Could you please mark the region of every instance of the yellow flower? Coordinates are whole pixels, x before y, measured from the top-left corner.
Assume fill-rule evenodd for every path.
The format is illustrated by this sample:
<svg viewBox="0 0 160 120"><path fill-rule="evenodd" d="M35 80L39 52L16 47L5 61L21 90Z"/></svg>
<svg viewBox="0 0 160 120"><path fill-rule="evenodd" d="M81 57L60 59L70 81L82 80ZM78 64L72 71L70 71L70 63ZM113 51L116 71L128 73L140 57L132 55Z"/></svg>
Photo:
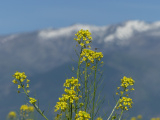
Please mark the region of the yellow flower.
<svg viewBox="0 0 160 120"><path fill-rule="evenodd" d="M35 103L37 100L34 98L29 97L30 101L28 101L32 104L36 104Z"/></svg>
<svg viewBox="0 0 160 120"><path fill-rule="evenodd" d="M21 78L20 81L22 82L26 79Z"/></svg>
<svg viewBox="0 0 160 120"><path fill-rule="evenodd" d="M28 110L28 106L26 105L22 105L20 108L21 111L27 111Z"/></svg>
<svg viewBox="0 0 160 120"><path fill-rule="evenodd" d="M81 46L84 46L84 43L80 43Z"/></svg>
<svg viewBox="0 0 160 120"><path fill-rule="evenodd" d="M99 117L95 120L104 120L100 117Z"/></svg>
<svg viewBox="0 0 160 120"><path fill-rule="evenodd" d="M79 44L83 47L86 48L86 45L87 43L88 45L91 41L92 40L93 40L91 36L90 37L91 33L87 30L85 30L81 29L81 30L77 32L78 33L74 35L78 37L73 39L76 40L78 43ZM90 47L91 46L87 46L89 49ZM81 39L82 39L82 40L81 41ZM85 42L84 43L84 41L85 41Z"/></svg>
<svg viewBox="0 0 160 120"><path fill-rule="evenodd" d="M30 80L27 79L26 83L29 83Z"/></svg>
<svg viewBox="0 0 160 120"><path fill-rule="evenodd" d="M21 88L21 85L18 85L18 89Z"/></svg>
<svg viewBox="0 0 160 120"><path fill-rule="evenodd" d="M142 119L142 115L138 115L137 117L138 119Z"/></svg>
<svg viewBox="0 0 160 120"><path fill-rule="evenodd" d="M29 112L34 112L34 107L33 106L29 106L28 108Z"/></svg>
<svg viewBox="0 0 160 120"><path fill-rule="evenodd" d="M128 89L124 90L127 92L130 90Z"/></svg>
<svg viewBox="0 0 160 120"><path fill-rule="evenodd" d="M118 91L120 88L121 87L117 87Z"/></svg>
<svg viewBox="0 0 160 120"><path fill-rule="evenodd" d="M122 96L124 92L122 91L120 91L120 92Z"/></svg>
<svg viewBox="0 0 160 120"><path fill-rule="evenodd" d="M84 120L82 119L86 120L89 120L90 117L91 119L90 114L86 113L88 112L83 111L79 111L78 115L77 113L75 119L78 120ZM78 117L79 115L79 119Z"/></svg>
<svg viewBox="0 0 160 120"><path fill-rule="evenodd" d="M132 117L131 120L136 120L136 117Z"/></svg>
<svg viewBox="0 0 160 120"><path fill-rule="evenodd" d="M122 82L121 86L124 88L128 88L126 87L131 86L136 82L131 78L127 78L125 75L122 80L121 78L121 84Z"/></svg>
<svg viewBox="0 0 160 120"><path fill-rule="evenodd" d="M29 91L31 90L27 90L27 93L31 92Z"/></svg>
<svg viewBox="0 0 160 120"><path fill-rule="evenodd" d="M29 88L29 84L27 84L26 88Z"/></svg>
<svg viewBox="0 0 160 120"><path fill-rule="evenodd" d="M9 112L8 117L8 118L12 119L16 118L16 112L13 111Z"/></svg>
<svg viewBox="0 0 160 120"><path fill-rule="evenodd" d="M19 83L14 79L12 82L15 84Z"/></svg>
<svg viewBox="0 0 160 120"><path fill-rule="evenodd" d="M80 55L80 56L82 59L80 63L82 63L84 61L90 60L91 64L92 62L93 64L95 59L99 61L100 61L103 56L102 52L98 52L88 49L83 49L81 54Z"/></svg>

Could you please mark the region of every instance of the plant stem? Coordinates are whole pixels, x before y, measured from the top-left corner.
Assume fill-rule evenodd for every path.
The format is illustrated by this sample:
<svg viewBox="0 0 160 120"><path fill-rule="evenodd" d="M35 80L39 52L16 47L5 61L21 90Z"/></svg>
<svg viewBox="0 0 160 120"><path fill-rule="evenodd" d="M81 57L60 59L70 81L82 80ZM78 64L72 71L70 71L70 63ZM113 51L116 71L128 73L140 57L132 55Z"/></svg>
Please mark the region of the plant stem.
<svg viewBox="0 0 160 120"><path fill-rule="evenodd" d="M85 74L85 111L86 113L87 105L87 96L88 98L87 93L87 61L86 61Z"/></svg>
<svg viewBox="0 0 160 120"><path fill-rule="evenodd" d="M32 104L35 108L37 111L38 112L47 120L49 120L47 118L38 107L36 104ZM29 98L29 96L21 82L20 83L24 91L28 98Z"/></svg>
<svg viewBox="0 0 160 120"><path fill-rule="evenodd" d="M121 99L119 99L111 113L108 119L106 120L109 120L116 108L120 100Z"/></svg>
<svg viewBox="0 0 160 120"><path fill-rule="evenodd" d="M71 120L72 120L72 103L70 103L71 105Z"/></svg>
<svg viewBox="0 0 160 120"><path fill-rule="evenodd" d="M77 78L79 81L80 69L80 61L81 57L79 56L78 66L77 73ZM77 113L77 103L76 101L75 110L76 115ZM79 92L78 90L77 93L77 97L79 93ZM80 55L82 51L82 47L81 50ZM82 95L83 97L83 93L82 91Z"/></svg>
<svg viewBox="0 0 160 120"><path fill-rule="evenodd" d="M98 62L96 61L95 76L94 77L94 90L93 103L92 116L92 120L93 120L93 119L94 115L93 117L94 113L94 109L95 97L96 91L95 84L96 78L97 66Z"/></svg>
<svg viewBox="0 0 160 120"><path fill-rule="evenodd" d="M121 117L123 113L123 109L121 112L121 114L119 120L121 120Z"/></svg>

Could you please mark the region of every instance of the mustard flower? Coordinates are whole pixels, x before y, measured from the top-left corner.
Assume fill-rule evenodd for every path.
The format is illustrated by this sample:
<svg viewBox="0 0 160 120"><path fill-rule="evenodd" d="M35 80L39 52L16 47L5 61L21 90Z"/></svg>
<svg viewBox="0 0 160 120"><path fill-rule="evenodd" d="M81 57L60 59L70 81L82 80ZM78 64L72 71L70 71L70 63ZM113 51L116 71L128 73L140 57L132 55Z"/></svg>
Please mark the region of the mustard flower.
<svg viewBox="0 0 160 120"><path fill-rule="evenodd" d="M27 79L26 83L29 83L30 80Z"/></svg>
<svg viewBox="0 0 160 120"><path fill-rule="evenodd" d="M82 63L84 61L88 61L88 60L92 63L94 63L94 60L96 60L100 61L101 59L102 57L103 59L103 55L102 52L98 52L88 49L83 49L81 55L80 53L80 57L83 59L79 62Z"/></svg>
<svg viewBox="0 0 160 120"><path fill-rule="evenodd" d="M28 109L29 112L34 112L34 107L33 106L29 106Z"/></svg>
<svg viewBox="0 0 160 120"><path fill-rule="evenodd" d="M68 99L70 103L72 103L75 101L73 100L78 101L80 97L83 97L79 95L79 98L77 95L75 89L74 91L75 87L76 87L79 92L78 86L79 88L80 84L78 83L78 79L76 79L73 77L70 79L66 79L66 81L63 86L65 87L69 87L70 89L65 88L64 90L66 93L67 94L62 94L62 96L63 97L59 98L59 103L58 101L55 107L55 109L56 107L55 112L60 109L63 111L65 111L68 107L67 101Z"/></svg>
<svg viewBox="0 0 160 120"><path fill-rule="evenodd" d="M90 37L91 33L87 30L85 30L81 29L81 30L77 32L78 33L74 35L78 37L73 39L75 40L79 43L77 44L80 44L80 46L86 48L86 46L88 44L92 41L90 40L93 40L91 36ZM90 47L91 46L87 46L89 49ZM82 39L82 40L81 41L81 39ZM76 44L76 46L77 46L77 45Z"/></svg>
<svg viewBox="0 0 160 120"><path fill-rule="evenodd" d="M117 87L118 91L120 88L121 87Z"/></svg>
<svg viewBox="0 0 160 120"><path fill-rule="evenodd" d="M27 93L31 92L29 91L31 90L27 90Z"/></svg>
<svg viewBox="0 0 160 120"><path fill-rule="evenodd" d="M33 106L25 105L21 105L20 110L20 111L33 112L34 112L34 107Z"/></svg>
<svg viewBox="0 0 160 120"><path fill-rule="evenodd" d="M37 100L34 98L29 97L30 101L28 101L32 104L36 104L35 103Z"/></svg>
<svg viewBox="0 0 160 120"><path fill-rule="evenodd" d="M89 116L91 115L84 111L79 111L79 113L77 115L76 113L75 120L90 120L88 119L92 117ZM78 119L78 117L79 117L79 118Z"/></svg>
<svg viewBox="0 0 160 120"><path fill-rule="evenodd" d="M64 111L68 108L68 104L65 102L64 102L60 101L62 102L57 102L56 107L55 105L56 109L53 111L55 112L61 108L62 111Z"/></svg>
<svg viewBox="0 0 160 120"><path fill-rule="evenodd" d="M28 110L28 106L26 105L22 105L20 108L21 111L27 111Z"/></svg>
<svg viewBox="0 0 160 120"><path fill-rule="evenodd" d="M9 112L8 117L8 118L12 119L16 118L16 112L13 111Z"/></svg>
<svg viewBox="0 0 160 120"><path fill-rule="evenodd" d="M130 89L128 89L128 87L134 85L135 81L131 78L127 78L125 75L122 80L121 78L121 85L123 89L123 91L120 91L120 95L121 95L122 99L120 99L119 106L116 108L119 109L120 108L124 110L128 110L128 105L130 109L131 107L132 109L132 105L133 103L131 98L128 98L129 94L128 96L128 93L124 95L127 97L122 97L124 94L124 93L129 91L130 90L134 90L134 88ZM120 88L121 87L117 87L118 91ZM116 95L119 95L117 91Z"/></svg>
<svg viewBox="0 0 160 120"><path fill-rule="evenodd" d="M129 108L132 108L132 105L133 103L131 98L124 97L123 96L121 100L120 98L119 106L116 108L119 109L120 108L124 110L128 110L128 107L126 106L129 106Z"/></svg>
<svg viewBox="0 0 160 120"><path fill-rule="evenodd" d="M160 120L160 118L151 118L151 120Z"/></svg>
<svg viewBox="0 0 160 120"><path fill-rule="evenodd" d="M142 115L138 115L137 117L138 119L142 119Z"/></svg>
<svg viewBox="0 0 160 120"><path fill-rule="evenodd" d="M12 76L17 79L19 80L15 80L15 78L12 82L15 84L17 84L18 82L16 81L20 81L19 82L18 89L22 88L23 87L24 89L24 84L22 84L26 78L27 77L24 72L20 73L21 72L15 71L17 72L13 75ZM26 84L26 88L29 88L29 84L28 84L30 80L27 79L26 82L27 86ZM27 90L27 94L28 93L31 91ZM18 91L16 92L20 93L19 89Z"/></svg>
<svg viewBox="0 0 160 120"><path fill-rule="evenodd" d="M22 82L26 79L23 78L21 78L20 81Z"/></svg>
<svg viewBox="0 0 160 120"><path fill-rule="evenodd" d="M21 88L21 85L18 85L18 89Z"/></svg>
<svg viewBox="0 0 160 120"><path fill-rule="evenodd" d="M132 117L131 120L136 120L136 117Z"/></svg>
<svg viewBox="0 0 160 120"><path fill-rule="evenodd" d="M63 115L61 114L56 114L58 115L54 118L57 120L59 120L59 117Z"/></svg>
<svg viewBox="0 0 160 120"><path fill-rule="evenodd" d="M29 84L27 84L26 88L29 88Z"/></svg>
<svg viewBox="0 0 160 120"><path fill-rule="evenodd" d="M99 117L95 120L104 120L100 117Z"/></svg>
<svg viewBox="0 0 160 120"><path fill-rule="evenodd" d="M12 74L12 76L17 79L20 80L21 78L21 81L24 81L24 78L25 80L27 76L26 76L24 72L22 73L21 73L17 71L16 72L13 76Z"/></svg>
<svg viewBox="0 0 160 120"><path fill-rule="evenodd" d="M131 86L136 82L131 78L127 78L125 75L122 80L121 78L121 84L122 82L121 86L124 88L126 88L130 85Z"/></svg>
<svg viewBox="0 0 160 120"><path fill-rule="evenodd" d="M19 83L14 79L12 82L15 84Z"/></svg>

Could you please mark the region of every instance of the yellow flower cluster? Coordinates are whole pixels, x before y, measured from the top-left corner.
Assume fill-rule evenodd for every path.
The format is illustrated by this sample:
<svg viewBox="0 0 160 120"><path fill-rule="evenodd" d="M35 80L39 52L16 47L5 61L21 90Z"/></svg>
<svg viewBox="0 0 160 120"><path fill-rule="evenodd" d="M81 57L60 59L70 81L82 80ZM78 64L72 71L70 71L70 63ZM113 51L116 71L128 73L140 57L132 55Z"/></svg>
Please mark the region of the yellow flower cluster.
<svg viewBox="0 0 160 120"><path fill-rule="evenodd" d="M8 118L11 119L12 119L16 118L16 112L12 111L10 113L9 111Z"/></svg>
<svg viewBox="0 0 160 120"><path fill-rule="evenodd" d="M99 117L95 120L104 120L100 117Z"/></svg>
<svg viewBox="0 0 160 120"><path fill-rule="evenodd" d="M60 107L63 112L68 108L68 104L64 101L65 102L61 101L59 103L58 101L55 107L57 108L53 111L56 112L58 110L59 110Z"/></svg>
<svg viewBox="0 0 160 120"><path fill-rule="evenodd" d="M79 111L79 113L77 115L76 113L75 120L90 120L88 119L92 117L89 116L91 115L84 111ZM78 117L79 115L79 119Z"/></svg>
<svg viewBox="0 0 160 120"><path fill-rule="evenodd" d="M117 108L118 110L120 108L124 110L128 110L127 106L129 106L129 108L132 108L132 105L133 103L131 98L126 98L128 97L128 93L127 93L130 89L130 91L134 90L134 88L128 89L128 87L134 85L135 81L131 78L127 78L125 75L122 80L121 78L121 85L123 89L122 91L116 92L116 95L119 95L120 92L120 98L121 98L122 97L120 100L119 105ZM122 96L123 96L125 92L126 92L125 96L127 97L123 97ZM118 90L120 90L120 87L117 87Z"/></svg>
<svg viewBox="0 0 160 120"><path fill-rule="evenodd" d="M131 86L136 82L131 78L127 78L125 75L122 80L121 78L121 84L122 82L121 86L124 88L126 88L130 85ZM134 90L134 89L133 88L133 90Z"/></svg>
<svg viewBox="0 0 160 120"><path fill-rule="evenodd" d="M151 118L151 120L160 120L160 118Z"/></svg>
<svg viewBox="0 0 160 120"><path fill-rule="evenodd" d="M57 117L56 115L55 120L59 120L60 116L62 116L62 114L57 114Z"/></svg>
<svg viewBox="0 0 160 120"><path fill-rule="evenodd" d="M61 108L62 111L65 111L68 107L67 101L69 98L70 103L73 103L74 99L76 101L78 101L80 97L83 97L79 95L79 97L77 97L77 95L75 91L74 90L75 86L77 89L77 91L81 91L77 88L81 85L79 84L78 83L78 79L75 79L73 76L71 79L67 79L66 82L65 84L64 82L64 86L66 87L70 87L70 89L65 88L64 91L68 94L62 94L62 97L60 98L59 99L60 102L57 102L56 107L55 105L56 109L54 110L55 112Z"/></svg>
<svg viewBox="0 0 160 120"><path fill-rule="evenodd" d="M124 92L128 92L129 90L132 91L134 90L134 88L128 89L128 87L134 85L135 81L131 78L127 78L125 75L122 80L121 78L121 86L123 87L123 91L117 92L116 95L119 95L119 92L122 96L124 93ZM117 87L118 91L120 88L121 87ZM128 94L124 94L127 96L128 98Z"/></svg>
<svg viewBox="0 0 160 120"><path fill-rule="evenodd" d="M32 104L36 104L35 103L37 100L35 98L29 97L30 101L28 101Z"/></svg>
<svg viewBox="0 0 160 120"><path fill-rule="evenodd" d="M142 115L138 115L137 117L132 117L131 120L141 120L142 119Z"/></svg>
<svg viewBox="0 0 160 120"><path fill-rule="evenodd" d="M19 83L18 88L18 89L23 88L24 86L24 82L23 84L24 81L27 77L24 72L22 73L18 72L17 70L16 73L13 75L12 76L18 80L13 79L15 80L11 81L15 84L18 84ZM28 84L30 80L27 79L26 82L26 88L29 88L29 84ZM27 90L27 93L31 92L29 91L31 90ZM21 92L18 90L18 94L19 93ZM19 82L18 82L18 81L19 81Z"/></svg>
<svg viewBox="0 0 160 120"><path fill-rule="evenodd" d="M129 108L132 108L132 103L133 103L131 98L124 97L123 96L121 100L120 98L119 106L116 108L119 109L120 108L124 110L128 110L127 106L129 106Z"/></svg>
<svg viewBox="0 0 160 120"><path fill-rule="evenodd" d="M18 80L13 79L15 80L11 81L15 84L18 84L19 83L18 88L18 89L23 88L26 94L29 95L27 94L31 91L29 90L25 90L24 85L25 85L24 81L27 77L24 72L22 73L21 73L17 71L16 72L14 75L11 75ZM29 97L30 101L28 101L32 104L36 104L35 103L37 100L34 98ZM29 88L29 84L28 84L30 80L27 79L26 82L26 88L28 89ZM19 93L20 93L19 89L18 92ZM19 82L18 82L18 81L19 81Z"/></svg>
<svg viewBox="0 0 160 120"><path fill-rule="evenodd" d="M91 40L93 40L91 36L90 37L91 33L87 30L85 30L81 29L81 30L77 32L78 33L74 35L78 37L73 39L75 40L79 43L77 44L80 44L80 46L85 48L87 47L85 46L91 42ZM89 46L87 46L88 48L92 48ZM81 39L82 37L82 41Z"/></svg>
<svg viewBox="0 0 160 120"><path fill-rule="evenodd" d="M20 116L24 119L25 118L29 118L27 117L31 114L30 113L34 112L34 107L32 106L30 106L27 104L23 105L21 105L20 110ZM28 120L30 119L25 119Z"/></svg>
<svg viewBox="0 0 160 120"><path fill-rule="evenodd" d="M132 117L131 120L136 120L136 117Z"/></svg>
<svg viewBox="0 0 160 120"><path fill-rule="evenodd" d="M104 57L103 56L102 52L98 52L88 49L83 49L82 54L81 52L80 57L83 59L79 62L82 63L84 61L90 60L91 64L92 62L93 64L95 59L99 61L102 60L100 59Z"/></svg>
<svg viewBox="0 0 160 120"><path fill-rule="evenodd" d="M32 112L34 112L34 107L32 106L24 105L23 104L20 108L21 111Z"/></svg>
<svg viewBox="0 0 160 120"><path fill-rule="evenodd" d="M66 87L71 87L71 89L75 89L72 87L75 86L79 87L81 85L79 84L78 83L78 79L76 79L73 77L70 79L66 79L66 84L65 82L63 86Z"/></svg>

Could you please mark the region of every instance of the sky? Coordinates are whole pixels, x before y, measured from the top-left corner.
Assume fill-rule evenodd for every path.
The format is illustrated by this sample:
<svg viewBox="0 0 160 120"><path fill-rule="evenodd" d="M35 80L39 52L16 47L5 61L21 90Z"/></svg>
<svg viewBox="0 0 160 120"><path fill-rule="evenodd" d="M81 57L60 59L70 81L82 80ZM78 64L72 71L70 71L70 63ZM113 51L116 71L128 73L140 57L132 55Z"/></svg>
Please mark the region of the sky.
<svg viewBox="0 0 160 120"><path fill-rule="evenodd" d="M160 14L159 16L160 6L160 0L98 0L60 0L29 0L25 1L19 0L12 1L0 1L0 35L6 35L19 33L26 32L30 32L43 29L54 28L60 28L69 26L77 23L82 24L86 24L100 26L106 26L111 24L115 24L130 20L141 20L147 22L155 22L160 20Z"/></svg>

